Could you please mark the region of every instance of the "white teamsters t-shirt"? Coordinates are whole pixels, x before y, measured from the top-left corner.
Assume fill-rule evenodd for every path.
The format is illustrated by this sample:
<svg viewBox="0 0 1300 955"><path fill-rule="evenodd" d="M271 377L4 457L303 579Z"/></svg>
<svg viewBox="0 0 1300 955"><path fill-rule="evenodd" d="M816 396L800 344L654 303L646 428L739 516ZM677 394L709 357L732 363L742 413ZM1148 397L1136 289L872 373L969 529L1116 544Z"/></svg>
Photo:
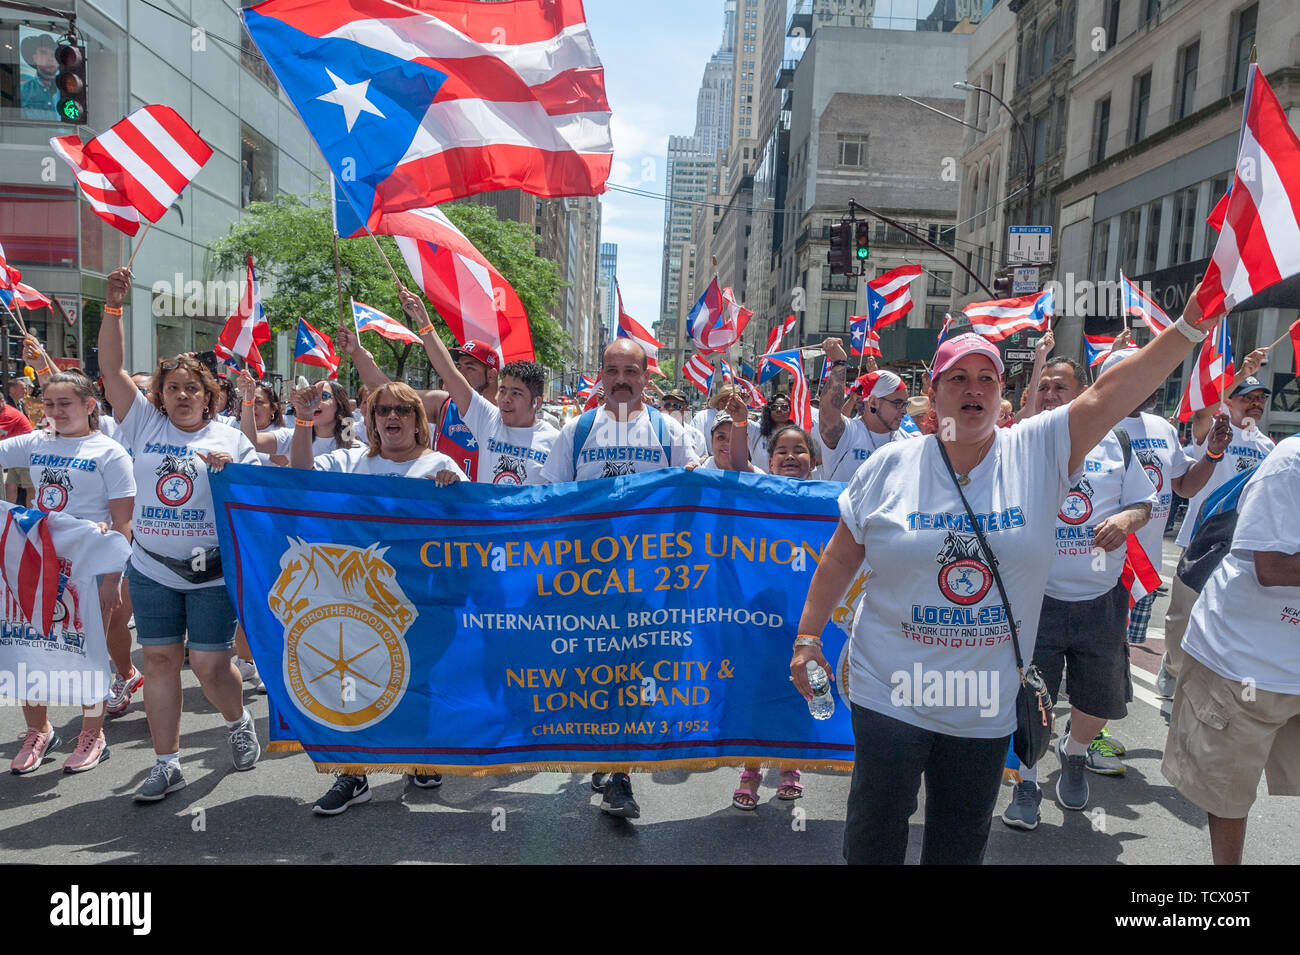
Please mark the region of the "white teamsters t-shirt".
<svg viewBox="0 0 1300 955"><path fill-rule="evenodd" d="M372 456L368 447L355 447L351 449L339 449L314 459L314 469L325 472L418 478L430 478L443 471L450 471L456 474L460 480L467 480L466 476L450 457L440 452L434 452L406 461L393 461L376 454Z"/></svg>
<svg viewBox="0 0 1300 955"><path fill-rule="evenodd" d="M1230 424L1232 436L1222 459L1218 461L1206 485L1190 500L1187 511L1176 540L1177 545L1184 548L1190 544L1192 533L1200 507L1213 491L1238 473L1264 460L1274 448L1273 440L1256 429L1249 431ZM1188 446L1186 450L1194 461L1199 460L1208 450L1208 438L1198 446Z"/></svg>
<svg viewBox="0 0 1300 955"><path fill-rule="evenodd" d="M152 580L173 589L185 590L224 585L222 576L200 585L188 582L144 552L142 548L172 559L191 561L197 548L217 547L215 513L206 463L195 453L225 452L238 464L259 464L256 451L241 431L213 420L196 433L179 430L144 396L138 393L120 424L120 434L133 459L136 490L133 529L132 567Z"/></svg>
<svg viewBox="0 0 1300 955"><path fill-rule="evenodd" d="M1124 419L1120 424L1130 435L1133 453L1138 460L1151 483L1156 495L1150 520L1135 535L1158 573L1160 569L1164 534L1172 507L1172 482L1184 475L1194 462L1184 453L1176 429L1165 419L1147 412Z"/></svg>
<svg viewBox="0 0 1300 955"><path fill-rule="evenodd" d="M295 425L272 429L268 432L274 436L276 441L276 447L275 454L287 456L290 454L293 435L296 429ZM313 428L312 453L313 457L324 455L340 448L340 444L333 435L323 438L315 436Z"/></svg>
<svg viewBox="0 0 1300 955"><path fill-rule="evenodd" d="M894 442L917 437L900 429L884 434L871 431L859 417L847 420L844 431L834 449L830 448L824 443L819 427L814 427L812 435L817 444L823 470L828 480L847 483L866 460L876 451Z"/></svg>
<svg viewBox="0 0 1300 955"><path fill-rule="evenodd" d="M1300 587L1262 587L1256 575L1254 552L1297 553L1300 547L1300 436L1293 436L1281 441L1243 488L1238 504L1238 521L1229 553L1211 576L1193 608L1183 643L1183 650L1220 675L1271 692L1300 695Z"/></svg>
<svg viewBox="0 0 1300 955"><path fill-rule="evenodd" d="M1086 457L1082 475L1066 494L1056 519L1055 532L1056 552L1044 594L1061 601L1082 601L1095 599L1114 589L1121 575L1127 551L1127 543L1112 551L1093 553L1096 527L1107 518L1134 504L1155 502L1155 491L1134 452L1126 469L1119 440L1112 431ZM1158 550L1152 563L1159 566Z"/></svg>
<svg viewBox="0 0 1300 955"><path fill-rule="evenodd" d="M97 431L81 437L58 437L46 432L38 431L0 441L0 467L30 468L35 489L35 507L46 512L63 512L84 520L111 523L109 500L134 497L136 487L130 457L119 443Z"/></svg>
<svg viewBox="0 0 1300 955"><path fill-rule="evenodd" d="M114 671L108 655L96 576L122 572L132 548L119 532L102 533L93 524L56 511L45 516L53 548L59 560L59 587L50 630L45 634L39 606L34 609L31 620L25 615L19 595L10 590L8 580L0 574L0 614L0 671L10 675L9 680L0 680L0 703L11 702L14 697L36 703L91 706L107 698ZM14 505L0 502L0 530L5 528ZM23 530L15 523L10 532L21 534Z"/></svg>
<svg viewBox="0 0 1300 955"><path fill-rule="evenodd" d="M556 438L541 476L543 484L604 478L651 471L669 467L683 467L695 459L685 442L684 427L669 416L659 414L663 427L663 442L651 422L649 406L644 406L629 422L620 422L604 407L596 409L595 419L582 447L578 449L576 474L574 464L574 440L582 415L567 422Z"/></svg>
<svg viewBox="0 0 1300 955"><path fill-rule="evenodd" d="M841 519L864 549L873 573L854 621L850 652L849 696L854 703L927 730L961 737L994 738L1008 735L1016 728L1015 700L1018 688L1014 651L1002 601L954 483L943 462L936 435L892 443L870 458L859 470L839 497ZM1059 408L1034 417L1013 428L996 430L994 446L971 472L964 492L996 558L1018 626L1021 655L1027 663L1033 656L1044 589L1055 552L1054 521L1070 482L1067 472L1070 453L1069 408ZM938 697L922 691L936 680L955 691Z"/></svg>
<svg viewBox="0 0 1300 955"><path fill-rule="evenodd" d="M541 475L559 430L539 418L531 428L505 426L499 409L477 392L472 392L470 404L462 419L472 432L479 447L477 482L510 485L542 483Z"/></svg>

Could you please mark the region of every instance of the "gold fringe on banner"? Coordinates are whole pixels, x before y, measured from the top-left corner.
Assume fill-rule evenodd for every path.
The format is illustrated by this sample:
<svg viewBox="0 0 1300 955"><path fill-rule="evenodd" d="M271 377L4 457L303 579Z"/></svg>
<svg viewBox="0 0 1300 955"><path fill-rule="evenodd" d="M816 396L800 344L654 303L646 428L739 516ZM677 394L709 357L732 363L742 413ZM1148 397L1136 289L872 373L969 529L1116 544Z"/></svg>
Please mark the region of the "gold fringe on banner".
<svg viewBox="0 0 1300 955"><path fill-rule="evenodd" d="M633 773L651 773L675 770L690 770L701 771L724 767L742 768L756 762L764 769L795 770L849 773L853 768L853 761L796 759L732 756L721 756L639 763L634 765L591 762L540 762L512 763L476 766L410 763L377 763L373 764L314 762L318 773L361 775L376 774L438 774L454 776L475 777L537 773L576 773L609 772L612 768ZM267 748L267 752L290 752L303 750L300 744L291 742L273 742Z"/></svg>

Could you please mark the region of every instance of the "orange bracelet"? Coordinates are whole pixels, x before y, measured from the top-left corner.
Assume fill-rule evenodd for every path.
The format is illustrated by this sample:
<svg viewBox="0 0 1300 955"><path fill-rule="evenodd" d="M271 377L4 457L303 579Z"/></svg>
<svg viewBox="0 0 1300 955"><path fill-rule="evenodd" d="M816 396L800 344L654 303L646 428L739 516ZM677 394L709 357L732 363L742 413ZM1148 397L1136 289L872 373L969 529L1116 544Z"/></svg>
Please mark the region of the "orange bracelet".
<svg viewBox="0 0 1300 955"><path fill-rule="evenodd" d="M103 313L107 315L120 316L124 313L121 307L104 306Z"/></svg>
<svg viewBox="0 0 1300 955"><path fill-rule="evenodd" d="M297 426L302 427L313 427L315 423L311 420L304 420L299 418L295 418L295 422Z"/></svg>
<svg viewBox="0 0 1300 955"><path fill-rule="evenodd" d="M417 332L419 335L423 335L427 333L432 333L434 330L434 326L431 322L418 329Z"/></svg>
<svg viewBox="0 0 1300 955"><path fill-rule="evenodd" d="M255 400L242 400L242 406L247 407L255 405Z"/></svg>

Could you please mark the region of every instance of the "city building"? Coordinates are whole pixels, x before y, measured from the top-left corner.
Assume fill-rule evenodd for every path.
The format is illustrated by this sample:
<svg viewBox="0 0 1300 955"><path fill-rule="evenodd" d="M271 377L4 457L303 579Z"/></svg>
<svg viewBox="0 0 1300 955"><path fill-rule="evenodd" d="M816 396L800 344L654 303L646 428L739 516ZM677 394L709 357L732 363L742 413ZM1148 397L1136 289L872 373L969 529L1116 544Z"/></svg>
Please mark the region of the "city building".
<svg viewBox="0 0 1300 955"><path fill-rule="evenodd" d="M600 247L600 284L602 299L600 313L602 317L603 331L606 341L616 335L618 316L617 298L615 291L618 263L618 247L616 243L601 242Z"/></svg>

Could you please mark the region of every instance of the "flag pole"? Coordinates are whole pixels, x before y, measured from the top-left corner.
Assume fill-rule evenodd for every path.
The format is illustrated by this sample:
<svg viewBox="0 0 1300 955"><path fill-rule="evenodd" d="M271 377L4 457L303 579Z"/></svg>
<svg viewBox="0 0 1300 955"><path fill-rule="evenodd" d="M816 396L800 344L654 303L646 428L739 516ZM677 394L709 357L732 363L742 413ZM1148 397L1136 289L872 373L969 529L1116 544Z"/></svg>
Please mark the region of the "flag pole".
<svg viewBox="0 0 1300 955"><path fill-rule="evenodd" d="M396 283L401 286L401 280L382 248L379 244L375 235L371 230L366 220L357 209L346 189L339 187L341 192L374 244L382 259L389 270ZM335 236L337 241L337 229L332 226Z"/></svg>
<svg viewBox="0 0 1300 955"><path fill-rule="evenodd" d="M339 326L342 327L345 320L345 314L343 300L343 296L337 232L331 227L333 243L333 247L338 305L338 312Z"/></svg>
<svg viewBox="0 0 1300 955"><path fill-rule="evenodd" d="M1290 333L1290 328L1289 326L1286 332L1272 343L1269 345L1263 347L1266 352L1276 346L1289 337Z"/></svg>
<svg viewBox="0 0 1300 955"><path fill-rule="evenodd" d="M153 223L147 219L145 225L139 236L138 240L127 261L126 267L129 271L131 267L135 257L143 243L143 241Z"/></svg>

